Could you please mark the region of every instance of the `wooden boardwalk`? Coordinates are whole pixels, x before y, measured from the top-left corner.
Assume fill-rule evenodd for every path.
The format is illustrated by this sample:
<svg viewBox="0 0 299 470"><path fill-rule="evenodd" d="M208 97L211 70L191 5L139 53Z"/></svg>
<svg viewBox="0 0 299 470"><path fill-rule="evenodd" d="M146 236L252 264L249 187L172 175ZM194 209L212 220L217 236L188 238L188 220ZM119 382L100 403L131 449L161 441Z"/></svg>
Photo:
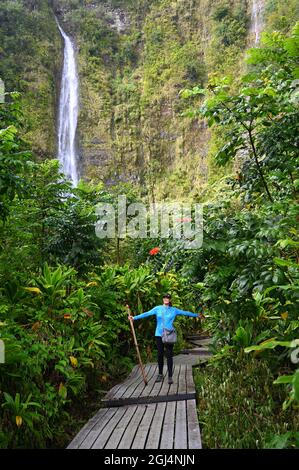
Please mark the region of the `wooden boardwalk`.
<svg viewBox="0 0 299 470"><path fill-rule="evenodd" d="M139 367L135 366L131 373L124 382L113 387L102 400L103 406L86 424L70 443L68 449L202 449L200 430L198 422L196 404L196 395L191 366L201 362L194 354L192 362L184 355L174 357L173 384L169 385L166 374L162 382L155 382L158 371L157 364L146 364L145 370L149 383L145 386Z"/></svg>
<svg viewBox="0 0 299 470"><path fill-rule="evenodd" d="M201 448L201 439L197 416L194 384L192 376L192 366L184 364L175 364L173 374L173 384L168 385L167 375L162 382L154 382L158 372L156 364L149 364L144 367L148 378L147 387L143 381L139 367L135 366L126 381L112 388L102 400L105 407L99 410L97 414L85 425L69 445L69 449L81 448L90 449L196 449Z"/></svg>
<svg viewBox="0 0 299 470"><path fill-rule="evenodd" d="M201 449L201 439L197 416L195 400L182 400L180 401L165 402L137 405L130 405L121 407L103 408L87 423L69 445L69 449L81 448L87 449Z"/></svg>

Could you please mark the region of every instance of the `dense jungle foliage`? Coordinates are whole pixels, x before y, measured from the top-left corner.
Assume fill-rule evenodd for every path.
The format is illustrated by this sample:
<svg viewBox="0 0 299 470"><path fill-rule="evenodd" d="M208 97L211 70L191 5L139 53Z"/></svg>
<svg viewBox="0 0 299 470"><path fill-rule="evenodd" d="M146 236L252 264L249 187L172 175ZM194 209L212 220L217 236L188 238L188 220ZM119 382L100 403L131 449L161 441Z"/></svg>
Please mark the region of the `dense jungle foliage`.
<svg viewBox="0 0 299 470"><path fill-rule="evenodd" d="M49 41L55 25L44 21L55 2L41 2L42 11L34 0L25 0L28 15L20 16L21 1L7 1L0 3L1 75L7 86L6 103L0 103L0 339L5 348L5 363L0 363L0 448L64 448L99 406L102 395L127 375L137 361L126 312L127 302L136 315L161 303L162 293L172 292L174 306L197 313L203 305L206 322L185 318L176 319L179 339L174 352L179 352L185 344L185 332L204 331L212 337L212 360L195 371L199 418L204 448L299 448L299 403L298 206L299 28L296 2L268 1L265 10L265 30L259 46L247 50L248 17L245 2L204 2L212 33L209 43L203 43L204 33L182 2L155 1L150 9L148 1L139 2L139 11L131 1L113 1L113 7L127 8L136 22L128 34L120 37L103 22L99 30L92 9L82 12L82 8L92 2L59 2L67 20L77 30L79 40L86 39L80 50L83 87L91 92L83 98L82 132L92 136L95 115L84 123L85 104L96 98L93 105L107 111L103 119L113 123L116 145L123 159L147 135L147 151L155 155L143 169L141 186L130 181L107 185L96 175L81 180L76 189L65 178L54 155L55 69L59 64L48 59L59 50L59 40ZM174 239L97 238L95 205L107 201L117 207L118 195L125 194L129 203L151 201L174 193L166 191L169 180L176 195L203 204L203 245L190 251ZM209 147L205 154L210 174L203 184L199 167L191 166L198 140L189 147L185 165L183 145L179 153L182 166L160 165L166 151L156 138L156 114L169 95L175 104L175 117L170 126L170 134L180 120L188 141L193 129L202 129ZM136 326L143 361L156 361L153 319L147 319ZM33 56L32 75L41 77L32 90L29 64L24 75L23 63ZM18 41L11 37L9 27L19 29ZM177 6L180 21L169 13ZM184 34L192 23L193 28L187 40ZM35 115L33 94L39 96ZM46 41L34 42L34 34ZM142 41L137 31L142 24ZM189 180L184 179L184 164ZM134 126L142 121L142 130ZM131 131L122 135L125 126Z"/></svg>

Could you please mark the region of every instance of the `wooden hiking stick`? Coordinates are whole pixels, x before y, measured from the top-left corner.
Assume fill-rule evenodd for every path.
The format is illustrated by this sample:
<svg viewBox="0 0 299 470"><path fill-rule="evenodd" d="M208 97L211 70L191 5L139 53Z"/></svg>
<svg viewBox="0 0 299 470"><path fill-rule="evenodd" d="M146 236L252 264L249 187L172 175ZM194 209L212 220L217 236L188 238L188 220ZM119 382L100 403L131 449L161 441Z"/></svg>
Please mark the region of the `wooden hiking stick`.
<svg viewBox="0 0 299 470"><path fill-rule="evenodd" d="M139 349L138 345L134 328L133 321L132 319L129 319L131 327L133 337L135 346L136 348L138 358L140 367L145 385L149 384L148 383L144 368L141 358ZM131 316L131 313L129 305L126 305L126 308L127 306L129 316Z"/></svg>

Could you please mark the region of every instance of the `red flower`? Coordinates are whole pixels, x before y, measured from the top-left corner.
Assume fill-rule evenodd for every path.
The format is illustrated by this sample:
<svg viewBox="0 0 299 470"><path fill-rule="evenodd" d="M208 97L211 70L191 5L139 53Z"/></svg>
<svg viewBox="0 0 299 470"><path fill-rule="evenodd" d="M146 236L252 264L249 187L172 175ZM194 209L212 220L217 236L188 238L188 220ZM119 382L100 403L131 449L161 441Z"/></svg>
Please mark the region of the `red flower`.
<svg viewBox="0 0 299 470"><path fill-rule="evenodd" d="M152 249L149 251L150 256L151 255L152 256L157 254L160 250L160 248L158 247L156 247Z"/></svg>

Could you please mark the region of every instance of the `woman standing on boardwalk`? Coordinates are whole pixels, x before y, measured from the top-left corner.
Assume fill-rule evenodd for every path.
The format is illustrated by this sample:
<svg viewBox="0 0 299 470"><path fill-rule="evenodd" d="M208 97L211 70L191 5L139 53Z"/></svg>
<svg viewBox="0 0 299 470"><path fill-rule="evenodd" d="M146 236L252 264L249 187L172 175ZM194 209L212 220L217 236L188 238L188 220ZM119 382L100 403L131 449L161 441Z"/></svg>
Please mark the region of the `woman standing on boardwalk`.
<svg viewBox="0 0 299 470"><path fill-rule="evenodd" d="M173 348L174 344L164 343L162 341L162 333L164 328L171 330L173 329L173 322L177 315L181 315L193 317L199 317L204 318L203 314L201 313L196 314L188 311L184 311L172 306L170 293L163 296L163 304L155 307L149 311L136 316L129 316L129 320L138 320L155 314L157 322L155 333L156 342L158 353L158 362L159 372L155 382L161 382L163 378L164 354L164 345L166 350L168 374L168 383L173 384L172 374L173 368Z"/></svg>

